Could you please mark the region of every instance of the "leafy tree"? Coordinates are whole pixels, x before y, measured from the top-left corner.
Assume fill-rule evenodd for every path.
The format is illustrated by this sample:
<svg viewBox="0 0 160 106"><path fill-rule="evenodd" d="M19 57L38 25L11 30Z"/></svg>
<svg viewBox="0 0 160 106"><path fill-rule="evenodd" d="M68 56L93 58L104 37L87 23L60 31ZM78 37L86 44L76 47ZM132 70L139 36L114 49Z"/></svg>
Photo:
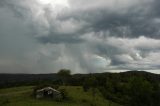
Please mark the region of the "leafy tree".
<svg viewBox="0 0 160 106"><path fill-rule="evenodd" d="M130 84L130 95L131 99L129 105L132 106L152 106L152 87L151 83L146 80L143 79L139 77L134 77L136 78L131 79Z"/></svg>
<svg viewBox="0 0 160 106"><path fill-rule="evenodd" d="M154 82L156 83L153 83L153 93L152 98L153 106L160 106L160 86L158 82Z"/></svg>
<svg viewBox="0 0 160 106"><path fill-rule="evenodd" d="M62 84L65 85L68 81L71 76L71 71L67 69L62 69L56 73L59 75L62 80Z"/></svg>
<svg viewBox="0 0 160 106"><path fill-rule="evenodd" d="M86 91L90 89L91 89L92 93L93 101L95 100L96 93L98 81L97 83L96 77L94 77L94 76L90 74L90 76L85 79L83 86L84 91Z"/></svg>

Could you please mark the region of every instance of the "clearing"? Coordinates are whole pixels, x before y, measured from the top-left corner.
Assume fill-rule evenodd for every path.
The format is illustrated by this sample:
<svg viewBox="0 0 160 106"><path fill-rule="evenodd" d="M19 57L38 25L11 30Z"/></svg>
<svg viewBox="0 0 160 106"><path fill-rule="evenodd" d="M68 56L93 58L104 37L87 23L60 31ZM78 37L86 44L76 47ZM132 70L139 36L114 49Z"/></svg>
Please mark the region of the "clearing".
<svg viewBox="0 0 160 106"><path fill-rule="evenodd" d="M85 92L83 90L81 86L65 86L59 87L66 90L68 94L69 100L67 100L59 102L54 101L50 99L35 99L32 95L31 97L33 90L33 86L25 86L21 87L17 87L2 89L0 89L0 106L121 106L117 104L112 102L108 101L102 97L102 95L97 91L94 101L93 100L92 94L91 91Z"/></svg>

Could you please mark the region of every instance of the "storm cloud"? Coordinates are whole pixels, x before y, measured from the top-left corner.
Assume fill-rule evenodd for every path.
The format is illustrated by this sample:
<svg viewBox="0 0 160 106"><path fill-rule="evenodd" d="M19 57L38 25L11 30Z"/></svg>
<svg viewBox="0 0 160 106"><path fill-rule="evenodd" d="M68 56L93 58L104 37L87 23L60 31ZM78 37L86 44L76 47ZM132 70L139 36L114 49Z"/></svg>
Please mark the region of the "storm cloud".
<svg viewBox="0 0 160 106"><path fill-rule="evenodd" d="M159 8L160 2L159 0L108 0L57 0L0 0L0 73L49 73L56 72L60 69L64 68L71 69L73 73L103 72L112 71L110 72L125 70L149 70L150 72L159 73L160 65L160 12Z"/></svg>

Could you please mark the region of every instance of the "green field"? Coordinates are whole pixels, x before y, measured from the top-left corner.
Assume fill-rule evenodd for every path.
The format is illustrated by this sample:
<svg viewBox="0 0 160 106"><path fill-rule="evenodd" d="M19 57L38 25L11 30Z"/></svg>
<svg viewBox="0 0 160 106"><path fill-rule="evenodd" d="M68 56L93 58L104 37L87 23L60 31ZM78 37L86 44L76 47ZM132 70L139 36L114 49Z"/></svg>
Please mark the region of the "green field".
<svg viewBox="0 0 160 106"><path fill-rule="evenodd" d="M93 101L92 93L90 91L86 92L83 91L82 87L78 86L64 86L59 88L65 88L68 93L69 99L64 101L58 102L54 101L50 99L51 100L45 99L36 99L32 96L33 88L32 86L27 86L23 87L17 87L4 89L0 89L0 106L121 106L117 104L109 101L105 100L97 90L97 92L94 100Z"/></svg>

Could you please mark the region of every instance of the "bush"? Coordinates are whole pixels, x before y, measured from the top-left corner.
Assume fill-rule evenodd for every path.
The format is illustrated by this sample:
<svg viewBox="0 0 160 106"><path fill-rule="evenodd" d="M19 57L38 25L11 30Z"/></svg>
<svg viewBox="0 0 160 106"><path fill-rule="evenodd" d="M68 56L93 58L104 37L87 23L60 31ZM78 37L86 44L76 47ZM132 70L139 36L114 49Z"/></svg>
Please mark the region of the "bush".
<svg viewBox="0 0 160 106"><path fill-rule="evenodd" d="M63 101L64 100L65 100L69 99L68 94L68 93L65 89L61 89L59 90L61 93Z"/></svg>
<svg viewBox="0 0 160 106"><path fill-rule="evenodd" d="M9 99L6 97L0 97L0 105L4 105L10 103Z"/></svg>
<svg viewBox="0 0 160 106"><path fill-rule="evenodd" d="M85 103L89 102L85 99L80 100L84 103Z"/></svg>

